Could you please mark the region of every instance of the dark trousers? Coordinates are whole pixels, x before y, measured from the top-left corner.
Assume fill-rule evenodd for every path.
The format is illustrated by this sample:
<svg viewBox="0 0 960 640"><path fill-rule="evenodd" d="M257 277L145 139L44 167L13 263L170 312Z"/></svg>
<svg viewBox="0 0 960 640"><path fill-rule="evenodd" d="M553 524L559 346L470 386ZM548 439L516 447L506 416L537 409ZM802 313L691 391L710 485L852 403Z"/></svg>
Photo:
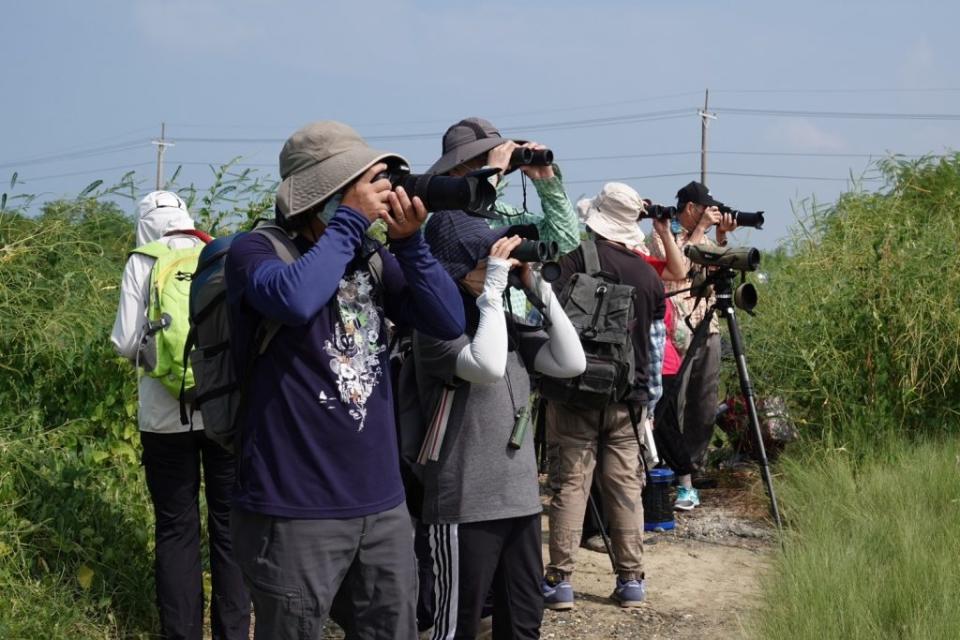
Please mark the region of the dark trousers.
<svg viewBox="0 0 960 640"><path fill-rule="evenodd" d="M235 460L232 454L207 438L202 431L167 434L141 432L142 458L155 515L155 566L157 598L162 637L171 640L202 640L204 601L201 561L201 528L199 498L202 470L208 514L209 551L212 580L211 623L213 640L247 640L250 612L250 600L237 565L233 559L230 525L230 505L235 473Z"/></svg>
<svg viewBox="0 0 960 640"><path fill-rule="evenodd" d="M380 640L410 640L416 638L416 614L417 580L410 517L404 504L383 512L349 519L292 519L267 516L235 509L232 515L237 558L252 595L256 615L255 636L256 640L296 640L320 638L325 620L333 607L338 609L332 616L344 629L347 639Z"/></svg>
<svg viewBox="0 0 960 640"><path fill-rule="evenodd" d="M434 562L436 612L433 633L433 639L475 639L485 601L492 590L493 598L492 639L497 640L538 639L543 612L543 598L539 583L543 573L540 514L522 517L463 524L433 525L429 527L430 546Z"/></svg>
<svg viewBox="0 0 960 640"><path fill-rule="evenodd" d="M678 476L692 474L694 468L682 434L680 430L680 421L677 409L679 385L679 378L675 375L663 375L663 394L656 406L654 417L654 438L657 449L663 460Z"/></svg>
<svg viewBox="0 0 960 640"><path fill-rule="evenodd" d="M681 418L681 426L685 444L691 461L698 467L702 467L714 429L718 400L720 356L720 334L713 334L694 352L688 352L685 356L690 362L679 393L678 412ZM688 366L685 360L684 366Z"/></svg>

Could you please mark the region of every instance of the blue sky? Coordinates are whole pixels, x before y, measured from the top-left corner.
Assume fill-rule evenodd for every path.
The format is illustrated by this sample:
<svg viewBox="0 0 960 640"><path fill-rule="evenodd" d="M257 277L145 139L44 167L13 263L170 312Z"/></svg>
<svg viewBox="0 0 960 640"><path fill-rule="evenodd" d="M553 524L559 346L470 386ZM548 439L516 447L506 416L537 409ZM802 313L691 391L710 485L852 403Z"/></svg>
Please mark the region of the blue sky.
<svg viewBox="0 0 960 640"><path fill-rule="evenodd" d="M0 185L7 186L14 170L22 181L13 192L74 195L96 177L113 182L129 168L137 170L144 192L153 188L155 149L150 143L164 120L174 145L166 155L169 170L184 162L181 182L208 183L207 163L219 164L239 155L261 172L272 173L284 137L310 120L339 119L351 124L380 147L402 153L422 169L438 157L442 130L465 115L486 116L511 135L538 140L554 148L572 199L596 193L604 181L624 178L644 196L670 204L678 188L699 174L700 127L696 112L708 87L717 119L710 127L708 183L716 197L744 210L765 209L768 222L763 232L738 232L739 240L767 248L775 246L795 221L791 206L809 198L828 203L847 188L850 175L872 177L869 155L939 153L960 147L960 120L829 118L812 112L931 114L960 115L960 39L956 38L960 2L628 2L382 1L352 2L168 0L66 1L6 3L0 35L4 96L0 101ZM805 112L778 116L738 113L734 109ZM511 199L519 201L519 182L513 179ZM425 133L418 139L389 137Z"/></svg>

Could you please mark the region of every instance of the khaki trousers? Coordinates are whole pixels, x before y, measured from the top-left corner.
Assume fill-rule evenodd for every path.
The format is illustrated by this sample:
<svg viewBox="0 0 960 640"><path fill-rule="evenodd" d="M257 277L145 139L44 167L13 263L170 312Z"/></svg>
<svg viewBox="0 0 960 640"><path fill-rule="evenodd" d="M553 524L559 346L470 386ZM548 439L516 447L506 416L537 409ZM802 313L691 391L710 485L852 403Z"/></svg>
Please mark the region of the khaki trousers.
<svg viewBox="0 0 960 640"><path fill-rule="evenodd" d="M583 520L595 467L600 459L600 480L605 509L610 522L609 531L618 575L623 579L640 579L643 573L642 555L643 509L641 496L644 480L639 447L626 404L613 404L602 410L577 410L555 402L548 402L546 418L549 459L549 480L552 496L549 518L549 550L550 560L547 571L570 575L574 569L576 553L581 541Z"/></svg>

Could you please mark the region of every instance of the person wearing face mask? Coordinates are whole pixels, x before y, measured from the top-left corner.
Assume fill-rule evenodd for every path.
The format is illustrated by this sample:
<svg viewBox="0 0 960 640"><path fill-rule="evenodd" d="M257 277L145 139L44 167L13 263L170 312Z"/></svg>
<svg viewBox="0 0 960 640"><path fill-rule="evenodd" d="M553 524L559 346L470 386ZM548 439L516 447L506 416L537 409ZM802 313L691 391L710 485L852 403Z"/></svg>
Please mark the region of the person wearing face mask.
<svg viewBox="0 0 960 640"><path fill-rule="evenodd" d="M719 320L715 315L710 325L708 339L696 353L686 353L683 357L691 359L686 379L678 381L676 409L683 434L683 438L693 469L702 468L714 427L717 405L720 359ZM682 252L685 245L706 246L726 246L728 233L734 231L737 226L731 214L720 213L721 202L714 199L705 185L693 180L677 192L676 243ZM670 298L677 316L675 322L682 325L687 317L694 328L700 323L713 300L708 298L696 304L696 298L682 293ZM692 474L681 472L678 478L680 484L675 505L676 509L689 510L700 505L699 493L692 485ZM664 273L667 292L690 288L691 282L686 276L692 266L689 260L683 257L684 276L680 278ZM655 236L650 247L652 255L659 257L666 257L666 249L661 237ZM693 332L683 332L687 343L682 340L676 345L681 352L685 352ZM707 233L712 226L716 227L716 242L708 237Z"/></svg>
<svg viewBox="0 0 960 640"><path fill-rule="evenodd" d="M506 175L514 170L510 161L515 149L522 147L538 150L547 148L538 143L505 139L493 124L483 118L471 117L457 122L448 128L442 139L442 156L427 172L432 174L458 176L486 167L499 169L499 173L492 178L498 189L498 197L493 210L500 218L489 222L493 228L531 224L537 227L540 241L557 243L559 254L563 255L575 249L580 243L579 221L571 203L565 192L559 167L555 164L544 166L526 165L519 168L520 172L531 180L541 202L542 214L532 213L506 202L501 198L507 185ZM508 290L510 305L516 315L523 317L527 301L522 291L512 287Z"/></svg>
<svg viewBox="0 0 960 640"><path fill-rule="evenodd" d="M528 266L508 257L521 240L515 227L490 229L485 221L456 211L434 214L424 232L432 253L461 288L461 305L468 320L464 334L450 341L415 332L413 354L422 411L432 425L425 442L434 444L423 452L424 499L422 509L433 562L435 612L433 622L433 638L475 638L488 592L493 594L492 638L538 638L543 603L539 585L542 567L539 487L529 410L530 372L559 377L575 377L587 366L579 338L549 285L534 275ZM503 298L511 269L544 300L548 321L545 330L517 325L513 316L505 312Z"/></svg>
<svg viewBox="0 0 960 640"><path fill-rule="evenodd" d="M232 515L235 556L254 600L256 638L279 640L319 636L338 588L350 603L348 625L358 637L404 640L416 637L415 601L417 580L411 528L400 473L388 359L385 318L441 339L453 339L464 332L464 313L456 285L430 253L419 229L428 215L422 202L378 176L397 155L371 149L353 129L339 122L315 122L292 134L281 151L276 218L300 257L289 264L279 257L270 238L259 232L242 235L231 244L226 263L227 296L237 380L247 371L244 404L238 424L240 447ZM386 222L389 250L366 237L366 230L376 219ZM251 356L267 320L280 327L264 349Z"/></svg>

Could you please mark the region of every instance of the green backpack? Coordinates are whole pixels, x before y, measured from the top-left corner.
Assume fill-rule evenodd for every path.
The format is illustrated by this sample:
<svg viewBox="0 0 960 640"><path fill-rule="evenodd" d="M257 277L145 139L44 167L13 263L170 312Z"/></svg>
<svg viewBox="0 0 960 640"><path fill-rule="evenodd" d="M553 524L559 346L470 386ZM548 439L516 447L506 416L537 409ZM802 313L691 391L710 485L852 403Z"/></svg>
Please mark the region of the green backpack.
<svg viewBox="0 0 960 640"><path fill-rule="evenodd" d="M138 364L147 375L157 379L166 387L173 397L180 397L182 385L189 395L194 386L194 378L189 363L184 363L184 348L189 330L189 296L192 277L197 268L199 256L205 244L201 243L188 248L172 249L162 239L138 248L131 252L155 258L150 277L147 316L148 323L138 349Z"/></svg>

